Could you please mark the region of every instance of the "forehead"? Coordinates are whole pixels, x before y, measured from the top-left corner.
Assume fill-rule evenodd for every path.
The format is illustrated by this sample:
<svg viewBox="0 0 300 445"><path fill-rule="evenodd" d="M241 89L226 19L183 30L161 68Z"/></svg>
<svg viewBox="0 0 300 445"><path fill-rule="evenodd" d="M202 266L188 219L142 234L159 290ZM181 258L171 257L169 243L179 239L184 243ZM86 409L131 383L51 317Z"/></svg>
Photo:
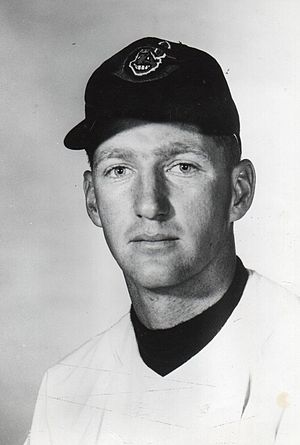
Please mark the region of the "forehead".
<svg viewBox="0 0 300 445"><path fill-rule="evenodd" d="M99 162L105 159L115 157L136 157L147 158L151 157L160 158L164 158L178 155L186 153L191 153L209 162L223 161L223 148L217 145L213 137L201 134L197 127L191 125L181 124L153 123L138 121L124 121L118 132L100 144L96 150L94 156L94 161Z"/></svg>

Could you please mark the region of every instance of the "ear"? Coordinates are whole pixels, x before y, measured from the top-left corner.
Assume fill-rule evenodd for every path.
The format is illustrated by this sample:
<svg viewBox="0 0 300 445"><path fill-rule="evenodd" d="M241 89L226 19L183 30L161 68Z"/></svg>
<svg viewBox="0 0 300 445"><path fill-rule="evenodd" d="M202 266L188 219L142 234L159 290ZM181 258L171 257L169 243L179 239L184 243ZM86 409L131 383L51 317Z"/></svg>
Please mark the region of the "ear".
<svg viewBox="0 0 300 445"><path fill-rule="evenodd" d="M230 210L230 222L236 221L243 217L251 206L253 200L255 188L255 179L256 181L255 171L254 167L250 160L245 159L240 162L237 166L235 166L232 172L232 198Z"/></svg>
<svg viewBox="0 0 300 445"><path fill-rule="evenodd" d="M87 212L90 218L95 225L99 227L102 227L101 219L100 217L96 199L92 175L91 171L85 171L84 174L84 178L83 185L85 196L86 206Z"/></svg>

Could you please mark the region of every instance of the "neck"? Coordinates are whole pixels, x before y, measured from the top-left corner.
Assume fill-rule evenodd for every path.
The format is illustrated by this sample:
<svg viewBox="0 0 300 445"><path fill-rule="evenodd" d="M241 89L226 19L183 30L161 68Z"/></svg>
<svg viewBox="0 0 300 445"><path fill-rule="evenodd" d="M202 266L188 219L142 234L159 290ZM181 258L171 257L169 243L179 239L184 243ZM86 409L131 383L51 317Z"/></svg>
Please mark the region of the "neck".
<svg viewBox="0 0 300 445"><path fill-rule="evenodd" d="M212 261L199 273L190 278L184 282L172 286L156 289L151 289L145 288L134 282L129 277L125 276L125 278L134 309L140 321L149 329L165 329L173 327L200 314L220 300L230 285L234 276L236 261L234 245L230 250Z"/></svg>

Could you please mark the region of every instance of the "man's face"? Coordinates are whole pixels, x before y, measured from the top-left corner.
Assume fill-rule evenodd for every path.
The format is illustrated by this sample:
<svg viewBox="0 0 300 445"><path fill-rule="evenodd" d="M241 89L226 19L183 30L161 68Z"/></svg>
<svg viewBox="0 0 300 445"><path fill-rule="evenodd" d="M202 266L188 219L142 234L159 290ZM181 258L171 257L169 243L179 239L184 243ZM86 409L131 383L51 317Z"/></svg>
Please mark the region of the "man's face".
<svg viewBox="0 0 300 445"><path fill-rule="evenodd" d="M152 289L176 285L203 272L210 262L218 258L232 234L229 212L231 200L231 178L225 160L223 148L217 146L211 137L199 134L193 127L170 124L149 123L136 126L120 132L104 142L98 147L94 155L93 174L86 174L85 180L88 198L95 201L97 216L91 217L95 223L103 227L105 237L110 250L126 276L140 286Z"/></svg>

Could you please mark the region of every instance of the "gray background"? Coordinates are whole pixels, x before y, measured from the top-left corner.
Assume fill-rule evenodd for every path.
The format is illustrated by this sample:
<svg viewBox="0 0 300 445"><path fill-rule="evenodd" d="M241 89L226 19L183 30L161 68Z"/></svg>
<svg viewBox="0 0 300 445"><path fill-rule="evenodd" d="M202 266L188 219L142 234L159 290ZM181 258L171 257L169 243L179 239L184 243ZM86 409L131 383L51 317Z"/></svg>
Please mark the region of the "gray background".
<svg viewBox="0 0 300 445"><path fill-rule="evenodd" d="M256 199L250 213L236 227L238 251L247 266L252 267L293 290L300 291L299 221L300 217L298 166L299 162L299 126L297 121L299 100L299 3L295 0L206 0L202 1L74 0L2 0L0 21L1 69L1 225L0 376L0 444L10 445L22 443L29 428L36 395L43 372L75 347L110 324L127 309L129 302L121 274L108 252L100 230L92 226L85 214L81 184L82 172L87 166L84 153L64 150L62 140L65 134L83 115L83 91L89 74L106 58L136 38L148 35L179 41L207 50L218 59L224 70L240 112L245 156L250 157L256 165L258 178Z"/></svg>

